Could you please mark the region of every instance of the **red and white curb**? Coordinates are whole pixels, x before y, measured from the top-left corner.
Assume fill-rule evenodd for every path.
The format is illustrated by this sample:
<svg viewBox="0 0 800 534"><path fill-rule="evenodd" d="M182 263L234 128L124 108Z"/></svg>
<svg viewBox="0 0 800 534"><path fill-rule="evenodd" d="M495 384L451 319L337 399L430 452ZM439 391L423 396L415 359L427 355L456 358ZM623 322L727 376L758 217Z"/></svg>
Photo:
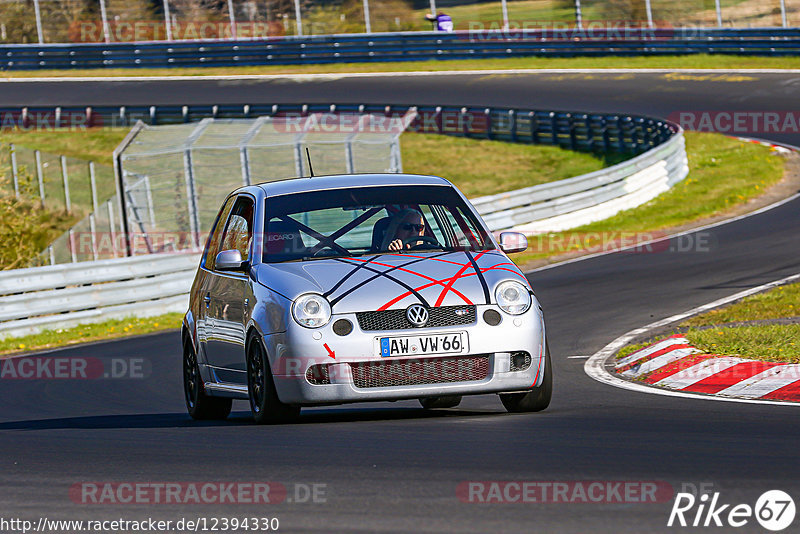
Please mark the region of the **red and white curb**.
<svg viewBox="0 0 800 534"><path fill-rule="evenodd" d="M786 364L707 354L696 348L682 335L674 335L615 361L615 372L620 376L654 386L683 391L747 399L759 399L789 401L800 401L800 364Z"/></svg>
<svg viewBox="0 0 800 534"><path fill-rule="evenodd" d="M698 400L780 405L798 407L800 403L794 400L784 400L763 397L747 397L735 392L740 389L745 389L751 382L762 382L763 377L760 373L770 376L769 368L763 368L757 373L753 373L747 378L731 382L714 394L705 394L687 389L676 389L660 387L641 381L631 381L614 372L615 366L621 362L634 363L637 359L646 358L655 362L647 364L650 369L661 362L670 359L669 354L661 360L655 360L662 354L654 355L657 350L669 348L666 343L658 348L648 347L642 350L653 350L646 355L640 351L637 357L630 355L619 362L613 362L613 357L619 350L654 331L680 322L688 318L781 285L800 280L800 273L759 286L750 288L684 312L665 318L623 334L589 357L584 364L584 371L591 378L601 383L627 390L641 393ZM684 347L674 346L671 348L689 350L690 346L685 339L677 341L674 337L669 339ZM687 356L700 357L695 351L673 354L675 361ZM786 373L798 373L797 379L800 379L800 372L790 369L778 369L778 374ZM782 201L761 210L771 209L786 202ZM762 387L768 387L770 380L763 382ZM752 388L750 394L758 390ZM766 362L757 362L759 366ZM740 363L749 361L741 359ZM719 393L728 390L724 395ZM645 365L646 360L640 363ZM769 390L773 393L778 390Z"/></svg>

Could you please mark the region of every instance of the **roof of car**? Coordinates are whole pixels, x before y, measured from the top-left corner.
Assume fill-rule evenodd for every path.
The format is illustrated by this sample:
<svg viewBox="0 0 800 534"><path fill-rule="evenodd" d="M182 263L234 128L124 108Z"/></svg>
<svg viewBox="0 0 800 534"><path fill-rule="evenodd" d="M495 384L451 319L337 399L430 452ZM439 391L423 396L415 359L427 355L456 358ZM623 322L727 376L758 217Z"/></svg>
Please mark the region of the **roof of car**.
<svg viewBox="0 0 800 534"><path fill-rule="evenodd" d="M311 178L298 178L262 183L257 185L269 196L276 196L294 193L336 189L351 187L385 186L392 185L422 185L453 186L448 181L440 177L408 174L387 173L385 174L353 174L318 176Z"/></svg>

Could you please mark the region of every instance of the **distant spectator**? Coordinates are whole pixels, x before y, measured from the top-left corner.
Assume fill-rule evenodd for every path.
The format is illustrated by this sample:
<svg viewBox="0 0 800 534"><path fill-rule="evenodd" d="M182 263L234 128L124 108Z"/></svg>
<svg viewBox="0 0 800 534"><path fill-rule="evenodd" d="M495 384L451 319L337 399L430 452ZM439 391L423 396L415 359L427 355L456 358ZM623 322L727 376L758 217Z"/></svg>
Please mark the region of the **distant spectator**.
<svg viewBox="0 0 800 534"><path fill-rule="evenodd" d="M439 13L435 15L430 13L425 15L426 20L431 21L434 25L433 29L436 31L451 32L455 29L453 24L452 17L442 12L437 12Z"/></svg>

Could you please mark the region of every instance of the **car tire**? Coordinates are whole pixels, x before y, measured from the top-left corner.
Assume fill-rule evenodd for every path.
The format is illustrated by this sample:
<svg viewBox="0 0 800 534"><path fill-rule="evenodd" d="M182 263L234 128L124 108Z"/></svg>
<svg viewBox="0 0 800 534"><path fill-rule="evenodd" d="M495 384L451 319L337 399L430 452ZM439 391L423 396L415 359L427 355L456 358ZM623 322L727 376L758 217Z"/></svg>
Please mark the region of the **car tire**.
<svg viewBox="0 0 800 534"><path fill-rule="evenodd" d="M212 397L205 394L203 381L200 372L195 351L191 342L187 339L184 344L183 353L183 370L185 401L189 415L196 420L225 420L230 413L232 406L232 398Z"/></svg>
<svg viewBox="0 0 800 534"><path fill-rule="evenodd" d="M430 397L420 398L419 401L422 407L426 409L433 409L452 408L458 406L462 400L462 396L440 396L438 397Z"/></svg>
<svg viewBox="0 0 800 534"><path fill-rule="evenodd" d="M260 340L254 334L248 344L247 365L248 392L251 409L256 424L266 424L288 422L295 420L299 415L301 407L285 404L280 401L277 394L267 356Z"/></svg>
<svg viewBox="0 0 800 534"><path fill-rule="evenodd" d="M541 385L533 388L527 392L499 394L500 398L507 411L512 413L533 412L541 411L545 409L549 406L552 395L552 368L549 347L546 342L543 383Z"/></svg>

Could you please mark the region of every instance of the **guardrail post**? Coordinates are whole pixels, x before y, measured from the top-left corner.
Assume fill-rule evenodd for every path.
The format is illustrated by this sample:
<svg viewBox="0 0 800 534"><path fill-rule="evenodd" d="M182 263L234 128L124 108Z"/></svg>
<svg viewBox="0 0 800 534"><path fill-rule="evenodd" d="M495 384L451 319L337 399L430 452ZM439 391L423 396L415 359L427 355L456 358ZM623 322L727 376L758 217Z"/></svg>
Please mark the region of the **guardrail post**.
<svg viewBox="0 0 800 534"><path fill-rule="evenodd" d="M486 124L486 139L492 139L492 126L493 128L491 113L491 108L485 108L484 112Z"/></svg>
<svg viewBox="0 0 800 534"><path fill-rule="evenodd" d="M539 129L538 120L534 111L528 112L529 120L530 136L532 144L539 144Z"/></svg>
<svg viewBox="0 0 800 534"><path fill-rule="evenodd" d="M60 157L60 163L65 195L65 206L67 213L71 213L71 202L69 186L68 170L67 166L66 157L62 155Z"/></svg>
<svg viewBox="0 0 800 534"><path fill-rule="evenodd" d="M18 167L16 155L15 145L13 144L9 144L10 155L12 170L12 177L15 195L18 200L20 198L19 185L19 180Z"/></svg>
<svg viewBox="0 0 800 534"><path fill-rule="evenodd" d="M41 158L41 154L38 149L34 151L36 164L36 168L38 183L40 197L41 207L44 208L45 206L45 192L43 178L43 172Z"/></svg>
<svg viewBox="0 0 800 534"><path fill-rule="evenodd" d="M607 117L603 117L601 123L602 129L603 152L608 153L612 151L610 140L610 136L607 121Z"/></svg>
<svg viewBox="0 0 800 534"><path fill-rule="evenodd" d="M517 124L515 112L513 109L509 109L508 113L509 119L509 124L510 136L511 142L517 142Z"/></svg>
<svg viewBox="0 0 800 534"><path fill-rule="evenodd" d="M55 257L54 250L52 244L47 247L49 257L50 265L55 265Z"/></svg>
<svg viewBox="0 0 800 534"><path fill-rule="evenodd" d="M568 127L570 142L570 150L577 150L577 144L576 127L574 118L571 113L567 113Z"/></svg>
<svg viewBox="0 0 800 534"><path fill-rule="evenodd" d="M157 124L156 115L156 106L150 106L149 111L150 120L150 124L154 126Z"/></svg>
<svg viewBox="0 0 800 534"><path fill-rule="evenodd" d="M550 112L551 128L551 141L553 146L559 146L558 127L558 118L555 112Z"/></svg>

